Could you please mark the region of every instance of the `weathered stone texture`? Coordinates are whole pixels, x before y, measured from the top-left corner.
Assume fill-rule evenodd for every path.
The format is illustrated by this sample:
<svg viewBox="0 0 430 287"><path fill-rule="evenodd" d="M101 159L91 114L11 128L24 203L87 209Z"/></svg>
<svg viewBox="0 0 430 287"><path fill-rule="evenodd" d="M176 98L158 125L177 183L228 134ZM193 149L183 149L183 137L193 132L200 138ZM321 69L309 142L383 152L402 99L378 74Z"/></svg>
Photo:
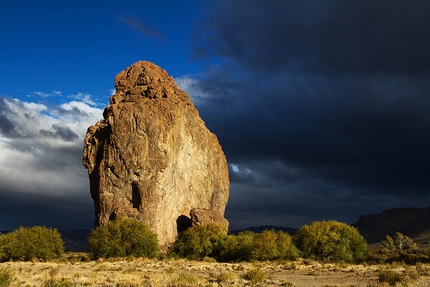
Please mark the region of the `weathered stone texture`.
<svg viewBox="0 0 430 287"><path fill-rule="evenodd" d="M215 210L206 209L198 208L194 208L190 211L191 225L191 226L204 225L208 224L215 223L219 224L224 227L226 231L228 230L229 222L224 217L221 213Z"/></svg>
<svg viewBox="0 0 430 287"><path fill-rule="evenodd" d="M193 208L213 209L223 215L227 204L229 193L229 181L226 159L216 136L207 129L187 94L178 88L174 81L163 69L149 62L137 62L118 74L115 79L116 94L112 96L103 114L104 119L89 128L84 142L83 163L88 170L90 178L90 187L95 206L95 226L102 225L117 216L133 217L142 221L158 234L161 245L167 245L175 240L181 221L192 220L188 216Z"/></svg>

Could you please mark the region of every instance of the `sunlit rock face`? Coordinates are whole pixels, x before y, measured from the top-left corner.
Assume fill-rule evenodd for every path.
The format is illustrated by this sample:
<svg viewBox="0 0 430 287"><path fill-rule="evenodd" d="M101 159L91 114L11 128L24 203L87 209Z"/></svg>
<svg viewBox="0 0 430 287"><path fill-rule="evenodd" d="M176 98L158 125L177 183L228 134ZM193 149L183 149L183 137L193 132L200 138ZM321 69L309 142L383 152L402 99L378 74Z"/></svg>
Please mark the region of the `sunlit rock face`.
<svg viewBox="0 0 430 287"><path fill-rule="evenodd" d="M226 158L216 136L208 130L187 94L178 88L173 79L161 68L149 62L142 61L134 64L118 74L115 78L116 94L112 96L103 114L104 119L89 127L84 141L83 162L89 173L91 194L95 204L95 226L102 225L119 216L135 218L145 223L158 234L161 246L167 246L175 240L179 230L185 229L191 223L190 212L193 208L214 210L223 216L229 196L229 180Z"/></svg>

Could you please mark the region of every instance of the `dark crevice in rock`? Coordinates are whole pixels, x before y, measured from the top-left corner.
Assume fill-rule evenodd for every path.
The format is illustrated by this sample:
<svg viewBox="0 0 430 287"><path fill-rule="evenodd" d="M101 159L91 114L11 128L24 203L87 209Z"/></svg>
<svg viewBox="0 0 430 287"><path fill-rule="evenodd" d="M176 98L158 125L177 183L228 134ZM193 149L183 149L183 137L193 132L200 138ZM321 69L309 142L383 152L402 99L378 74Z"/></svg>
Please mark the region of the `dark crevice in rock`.
<svg viewBox="0 0 430 287"><path fill-rule="evenodd" d="M186 230L192 226L192 223L191 218L188 217L184 215L182 215L178 217L176 221L177 225L177 232L180 233Z"/></svg>
<svg viewBox="0 0 430 287"><path fill-rule="evenodd" d="M138 209L136 210L140 211L141 203L142 201L140 192L138 186L134 181L132 184L132 204L133 208Z"/></svg>

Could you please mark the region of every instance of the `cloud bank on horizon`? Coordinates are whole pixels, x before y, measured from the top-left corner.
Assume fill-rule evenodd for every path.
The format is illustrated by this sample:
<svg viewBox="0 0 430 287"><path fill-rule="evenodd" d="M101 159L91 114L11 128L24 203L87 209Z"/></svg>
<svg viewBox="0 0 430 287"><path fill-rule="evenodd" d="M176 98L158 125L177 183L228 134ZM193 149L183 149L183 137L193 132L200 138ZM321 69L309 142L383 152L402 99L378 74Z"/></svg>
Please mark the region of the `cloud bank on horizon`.
<svg viewBox="0 0 430 287"><path fill-rule="evenodd" d="M269 224L296 227L318 220L335 219L349 223L355 222L360 214L377 213L389 207L429 207L430 169L430 55L428 51L430 39L430 4L424 1L312 0L294 1L274 0L268 5L266 1L210 1L203 7L199 21L191 35L193 61L206 63L205 70L191 71L175 78L179 86L189 94L210 130L217 135L229 161L232 194L225 214L233 229ZM47 101L30 101L0 96L0 198L0 230L23 225L45 224L64 229L91 228L94 216L87 174L81 163L82 141L87 127L101 119L102 107L108 103L94 102L89 94L79 94L60 104L46 104L52 96L62 96L60 91L33 93ZM142 12L117 14L118 20L149 38L169 45L169 32L142 20ZM154 62L167 70L161 63Z"/></svg>
<svg viewBox="0 0 430 287"><path fill-rule="evenodd" d="M92 222L87 220L94 216L92 202L88 192L88 175L82 167L82 151L83 141L87 128L102 118L102 110L93 103L89 95L85 94L72 95L75 99L58 106L49 107L42 104L4 97L0 97L0 151L0 181L2 185L0 192L1 199L0 204L0 218L2 230L14 229L19 225L38 225L43 224L58 227L68 226L72 229L91 228ZM55 91L55 96L61 96L61 92ZM42 95L49 96L49 92Z"/></svg>

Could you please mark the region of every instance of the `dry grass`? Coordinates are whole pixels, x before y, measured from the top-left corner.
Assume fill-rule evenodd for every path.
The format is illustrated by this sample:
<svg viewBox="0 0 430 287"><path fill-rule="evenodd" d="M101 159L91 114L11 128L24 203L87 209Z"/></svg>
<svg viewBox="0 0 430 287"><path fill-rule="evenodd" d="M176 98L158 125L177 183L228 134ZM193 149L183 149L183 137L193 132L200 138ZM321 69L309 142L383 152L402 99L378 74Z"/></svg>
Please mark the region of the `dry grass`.
<svg viewBox="0 0 430 287"><path fill-rule="evenodd" d="M86 256L72 256L68 253L68 258L62 261L48 262L8 262L0 264L0 268L11 271L15 278L11 286L42 286L46 287L99 286L125 287L138 286L166 286L170 287L215 286L317 286L332 287L336 286L363 287L390 286L430 286L430 264L419 264L415 266L409 266L405 264L377 265L361 265L325 263L302 259L292 262L219 263L208 260L204 261L194 261L166 259L162 260L136 258L132 259L124 259L89 261L79 261Z"/></svg>

